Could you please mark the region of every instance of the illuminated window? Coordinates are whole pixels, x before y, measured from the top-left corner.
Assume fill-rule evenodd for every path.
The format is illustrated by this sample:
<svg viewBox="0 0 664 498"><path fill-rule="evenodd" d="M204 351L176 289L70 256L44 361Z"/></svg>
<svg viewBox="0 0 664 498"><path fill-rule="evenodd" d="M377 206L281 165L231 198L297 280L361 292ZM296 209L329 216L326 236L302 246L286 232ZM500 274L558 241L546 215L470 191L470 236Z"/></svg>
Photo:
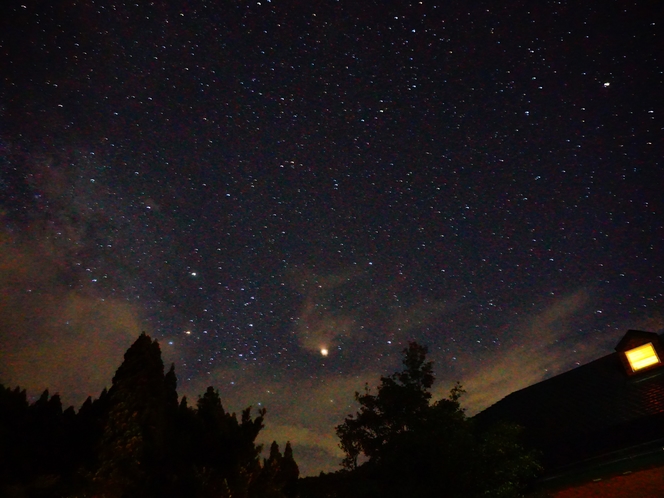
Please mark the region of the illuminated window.
<svg viewBox="0 0 664 498"><path fill-rule="evenodd" d="M656 364L660 364L661 362L654 349L652 343L648 343L625 352L631 368L635 372Z"/></svg>

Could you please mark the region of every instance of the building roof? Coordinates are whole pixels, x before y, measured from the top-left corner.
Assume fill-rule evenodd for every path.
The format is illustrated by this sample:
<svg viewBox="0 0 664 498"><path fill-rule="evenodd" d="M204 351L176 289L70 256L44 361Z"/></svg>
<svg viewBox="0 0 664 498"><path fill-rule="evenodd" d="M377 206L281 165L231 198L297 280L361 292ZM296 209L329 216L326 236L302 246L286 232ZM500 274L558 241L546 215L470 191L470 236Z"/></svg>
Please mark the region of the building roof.
<svg viewBox="0 0 664 498"><path fill-rule="evenodd" d="M487 425L499 421L515 422L524 427L528 442L542 450L545 466L550 468L565 465L632 446L664 438L664 367L660 364L636 374L628 370L625 360L625 350L649 342L661 343L661 337L656 334L630 330L618 345L615 352L569 371L511 394L474 417L480 425ZM656 349L661 350L658 343Z"/></svg>

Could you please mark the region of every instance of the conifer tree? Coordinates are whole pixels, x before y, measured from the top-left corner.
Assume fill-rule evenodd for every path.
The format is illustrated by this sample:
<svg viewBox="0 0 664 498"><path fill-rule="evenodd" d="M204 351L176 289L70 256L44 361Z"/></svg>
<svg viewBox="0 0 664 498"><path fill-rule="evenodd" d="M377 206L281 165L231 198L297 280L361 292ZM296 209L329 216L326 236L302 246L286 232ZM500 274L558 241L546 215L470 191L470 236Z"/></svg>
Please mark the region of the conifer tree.
<svg viewBox="0 0 664 498"><path fill-rule="evenodd" d="M259 459L261 447L254 442L263 426L265 409L252 418L251 407L243 410L239 419L224 409L218 391L211 387L200 397L195 408L189 406L185 396L178 402L176 373L173 364L165 374L158 342L142 333L124 355L124 360L115 373L110 390L104 389L98 399L87 398L77 414L72 406L63 412L59 394L50 396L48 389L30 406L25 391L0 387L0 496L11 495L32 496L37 488L40 496L56 496L114 498L181 498L249 498L251 492L257 490L258 478L262 471ZM274 498L283 498L284 469L289 468L289 476L297 475L291 447L287 445L287 458L280 455L276 442L271 455L269 488L275 491ZM267 498L260 493L256 498Z"/></svg>
<svg viewBox="0 0 664 498"><path fill-rule="evenodd" d="M299 469L293 458L293 451L290 442L287 443L283 454L280 452L278 443L274 440L271 445L268 458L263 460L263 465L259 475L253 485L250 493L252 498L290 498L296 496L297 492L297 480L299 476Z"/></svg>
<svg viewBox="0 0 664 498"><path fill-rule="evenodd" d="M76 415L74 425L75 428L72 443L78 456L78 460L81 467L79 472L86 474L95 470L97 466L97 448L101 440L104 431L104 427L109 409L109 397L108 390L104 388L99 397L93 401L91 396L88 397L81 407Z"/></svg>
<svg viewBox="0 0 664 498"><path fill-rule="evenodd" d="M34 474L38 475L58 473L65 459L61 451L65 438L62 415L62 403L59 395L50 396L47 388L36 402L28 408L28 422L30 429L27 435L27 446L33 450L31 458Z"/></svg>
<svg viewBox="0 0 664 498"><path fill-rule="evenodd" d="M138 496L150 483L150 471L163 459L165 447L166 409L166 387L159 344L143 333L125 353L123 362L116 372L109 394L109 411L102 439L100 454L100 467L95 476L95 480L99 487L104 489L107 496Z"/></svg>
<svg viewBox="0 0 664 498"><path fill-rule="evenodd" d="M175 365L171 363L171 367L164 377L165 397L166 410L172 414L177 410L178 406L177 381L177 377L175 373Z"/></svg>
<svg viewBox="0 0 664 498"><path fill-rule="evenodd" d="M284 498L281 492L282 484L283 483L279 482L283 458L276 440L271 443L268 459L264 459L262 468L257 478L252 486L251 493L251 498Z"/></svg>
<svg viewBox="0 0 664 498"><path fill-rule="evenodd" d="M242 412L241 421L238 422L236 415L227 413L222 406L218 392L211 385L199 399L197 405L197 417L202 431L196 460L206 473L208 482L226 482L232 491L241 496L245 496L260 472L260 464L258 456L262 448L255 445L255 439L262 428L265 410L259 410L258 415L254 420L251 416L251 406Z"/></svg>
<svg viewBox="0 0 664 498"><path fill-rule="evenodd" d="M21 481L25 476L25 472L28 466L27 462L29 457L27 443L25 439L27 428L27 417L29 405L26 392L18 387L14 389L0 385L0 489Z"/></svg>
<svg viewBox="0 0 664 498"><path fill-rule="evenodd" d="M294 498L297 494L297 482L299 478L299 467L294 459L292 447L290 442L287 442L281 464L281 468L280 481L283 482L283 494L288 498Z"/></svg>

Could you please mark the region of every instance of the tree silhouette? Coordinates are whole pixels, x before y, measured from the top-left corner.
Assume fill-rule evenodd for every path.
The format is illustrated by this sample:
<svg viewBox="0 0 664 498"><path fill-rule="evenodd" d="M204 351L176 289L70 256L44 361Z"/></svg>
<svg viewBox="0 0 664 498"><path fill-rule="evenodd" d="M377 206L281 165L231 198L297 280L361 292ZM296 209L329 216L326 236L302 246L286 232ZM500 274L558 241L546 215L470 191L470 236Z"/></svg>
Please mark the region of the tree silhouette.
<svg viewBox="0 0 664 498"><path fill-rule="evenodd" d="M249 488L260 472L259 455L262 447L253 444L263 425L265 409L261 409L255 419L251 419L251 407L244 410L239 423L235 414L226 413L222 405L218 392L211 385L199 399L197 405L196 418L199 424L198 442L195 460L200 467L206 481L213 487L230 487L236 494L245 495L249 492Z"/></svg>
<svg viewBox="0 0 664 498"><path fill-rule="evenodd" d="M93 478L97 486L110 496L140 495L149 484L151 469L161 463L166 452L165 440L166 428L166 385L164 375L164 368L158 343L143 333L125 353L123 362L116 372L109 394L110 407L104 430L99 454L100 466Z"/></svg>
<svg viewBox="0 0 664 498"><path fill-rule="evenodd" d="M408 496L413 498L434 496L461 497L489 496L506 498L518 496L524 482L535 475L539 467L531 452L526 451L519 443L519 428L512 426L495 427L488 431L479 432L459 404L464 391L458 382L451 390L448 398L431 403L431 389L434 379L432 362L426 361L427 348L412 342L403 351L403 370L382 378L375 395L366 385L364 394L354 393L360 407L356 415L349 415L336 429L340 444L346 455L342 463L345 471L321 480L326 488L310 482L305 486L310 496L377 497L386 498ZM358 465L359 455L364 455L365 463Z"/></svg>
<svg viewBox="0 0 664 498"><path fill-rule="evenodd" d="M223 408L218 391L211 387L199 398L195 408L189 406L185 396L178 402L176 373L173 364L165 374L158 342L142 333L124 355L124 360L114 375L110 390L104 389L98 399L88 398L77 412L71 407L63 411L59 394L51 396L47 390L31 405L24 390L0 387L0 496L87 497L113 498L226 497L245 498L262 497L261 490L269 491L272 498L293 498L298 473L290 444L282 457L276 444L269 459L269 468L263 468L259 458L261 447L254 442L263 426L265 412L263 408L254 419L250 407L242 411L240 419Z"/></svg>
<svg viewBox="0 0 664 498"><path fill-rule="evenodd" d="M343 463L344 467L351 469L356 467L358 456L363 453L369 459L380 459L383 448L397 435L413 428L428 408L431 395L429 391L434 381L432 362L426 362L427 348L412 341L404 351L403 370L387 377L382 377L376 395L372 394L367 383L364 394L355 393L355 398L361 408L355 416L349 415L341 425L337 426L336 431L340 441L340 445L346 455Z"/></svg>
<svg viewBox="0 0 664 498"><path fill-rule="evenodd" d="M290 442L287 442L284 452L283 459L281 463L281 472L279 476L279 480L283 485L282 491L287 498L294 498L297 494L297 483L299 476L299 467L294 459L292 447Z"/></svg>
<svg viewBox="0 0 664 498"><path fill-rule="evenodd" d="M289 441L286 445L283 456L281 453L277 442L273 441L271 445L268 458L264 460L263 467L256 483L252 490L252 497L257 498L294 498L297 494L297 482L299 475L299 469L293 458L292 448Z"/></svg>

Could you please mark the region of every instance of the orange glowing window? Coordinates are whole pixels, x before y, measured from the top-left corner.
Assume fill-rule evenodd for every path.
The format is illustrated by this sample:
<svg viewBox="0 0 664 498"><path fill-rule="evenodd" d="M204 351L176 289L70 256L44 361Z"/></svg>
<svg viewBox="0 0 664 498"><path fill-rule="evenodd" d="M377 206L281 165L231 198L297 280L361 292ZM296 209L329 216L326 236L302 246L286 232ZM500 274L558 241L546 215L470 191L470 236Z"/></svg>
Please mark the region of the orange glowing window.
<svg viewBox="0 0 664 498"><path fill-rule="evenodd" d="M651 342L625 352L630 365L634 372L638 371L653 365L660 364L661 362Z"/></svg>

